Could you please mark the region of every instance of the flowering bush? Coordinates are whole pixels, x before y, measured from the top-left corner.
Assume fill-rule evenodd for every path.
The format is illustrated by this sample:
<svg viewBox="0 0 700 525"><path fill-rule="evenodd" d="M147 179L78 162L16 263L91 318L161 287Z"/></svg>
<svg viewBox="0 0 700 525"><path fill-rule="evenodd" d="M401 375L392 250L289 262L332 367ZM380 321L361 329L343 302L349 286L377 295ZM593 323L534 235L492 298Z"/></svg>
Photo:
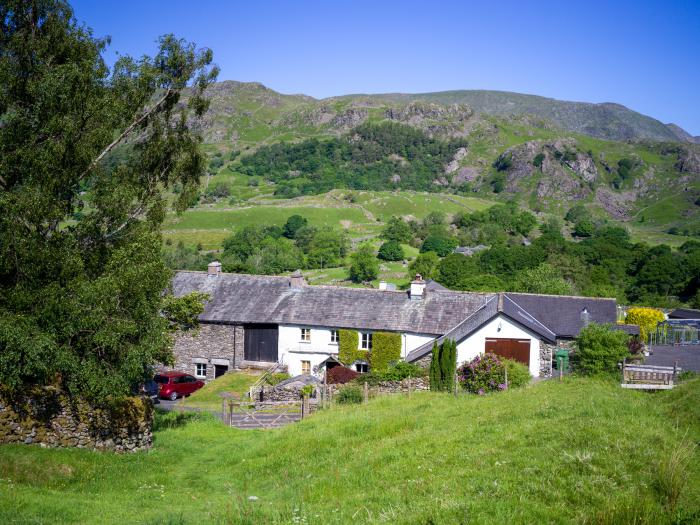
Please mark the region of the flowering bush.
<svg viewBox="0 0 700 525"><path fill-rule="evenodd" d="M476 357L471 361L463 364L458 370L458 379L461 385L469 392L481 395L491 392L506 390L505 377L505 367L503 362L497 356L487 353Z"/></svg>

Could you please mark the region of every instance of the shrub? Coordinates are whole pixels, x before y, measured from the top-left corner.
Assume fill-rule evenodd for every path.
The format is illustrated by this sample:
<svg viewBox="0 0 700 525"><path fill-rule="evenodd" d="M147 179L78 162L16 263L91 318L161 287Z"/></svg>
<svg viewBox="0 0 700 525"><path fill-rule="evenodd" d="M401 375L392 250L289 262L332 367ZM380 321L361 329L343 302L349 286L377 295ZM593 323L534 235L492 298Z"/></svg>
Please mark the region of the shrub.
<svg viewBox="0 0 700 525"><path fill-rule="evenodd" d="M399 242L394 241L388 241L384 243L379 247L377 258L387 261L398 261L403 260L405 256L403 250Z"/></svg>
<svg viewBox="0 0 700 525"><path fill-rule="evenodd" d="M495 354L487 353L476 357L471 361L462 365L458 370L458 379L463 388L469 392L481 395L491 392L501 391L506 389L505 380L505 365Z"/></svg>
<svg viewBox="0 0 700 525"><path fill-rule="evenodd" d="M592 323L582 329L576 340L577 350L571 358L578 372L589 375L602 374L611 374L616 372L618 363L625 357L630 355L627 345L627 334L621 331L613 330L611 326Z"/></svg>
<svg viewBox="0 0 700 525"><path fill-rule="evenodd" d="M536 167L541 167L543 161L545 157L546 156L542 153L538 153L533 159L533 165Z"/></svg>
<svg viewBox="0 0 700 525"><path fill-rule="evenodd" d="M328 384L344 384L356 378L361 375L359 373L347 367L340 366L336 366L328 370L326 375L326 379Z"/></svg>
<svg viewBox="0 0 700 525"><path fill-rule="evenodd" d="M452 390L456 365L456 343L448 339L439 346L434 342L432 353L432 357L430 371L430 389L436 391L448 391Z"/></svg>
<svg viewBox="0 0 700 525"><path fill-rule="evenodd" d="M435 252L439 257L444 257L451 253L457 245L457 243L455 239L451 237L434 234L426 237L420 249L420 253Z"/></svg>
<svg viewBox="0 0 700 525"><path fill-rule="evenodd" d="M386 380L401 380L408 378L422 377L426 375L426 370L418 365L399 360L395 365L391 366L387 371L382 374Z"/></svg>
<svg viewBox="0 0 700 525"><path fill-rule="evenodd" d="M370 364L373 371L380 372L386 372L391 362L396 362L400 359L402 343L400 334L388 332L375 332L372 337L372 349L369 355Z"/></svg>
<svg viewBox="0 0 700 525"><path fill-rule="evenodd" d="M639 307L629 308L625 321L628 324L634 324L640 326L640 335L642 342L647 342L650 333L656 329L657 323L663 321L665 317L662 311L653 308Z"/></svg>
<svg viewBox="0 0 700 525"><path fill-rule="evenodd" d="M291 377L288 373L281 372L279 373L275 373L271 374L266 377L265 382L267 385L274 386Z"/></svg>
<svg viewBox="0 0 700 525"><path fill-rule="evenodd" d="M503 364L508 373L507 376L507 386L509 389L522 387L530 383L531 377L528 367L521 363L511 359L501 359Z"/></svg>
<svg viewBox="0 0 700 525"><path fill-rule="evenodd" d="M335 398L338 403L343 404L360 404L363 400L363 394L360 388L356 386L345 386L339 390Z"/></svg>

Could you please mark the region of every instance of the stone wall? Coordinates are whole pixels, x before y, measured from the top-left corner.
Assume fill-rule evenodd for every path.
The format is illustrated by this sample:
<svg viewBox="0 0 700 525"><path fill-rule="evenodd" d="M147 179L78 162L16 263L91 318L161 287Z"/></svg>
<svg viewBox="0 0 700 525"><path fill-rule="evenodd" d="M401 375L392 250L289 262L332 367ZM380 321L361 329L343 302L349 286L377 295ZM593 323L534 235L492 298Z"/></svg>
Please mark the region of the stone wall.
<svg viewBox="0 0 700 525"><path fill-rule="evenodd" d="M182 333L177 336L173 349L175 360L174 370L195 374L196 363L206 364L206 381L213 380L215 376L215 365L228 366L229 370L241 368L244 360L244 330L242 325L215 324L201 323L197 330Z"/></svg>
<svg viewBox="0 0 700 525"><path fill-rule="evenodd" d="M84 401L71 398L54 387L37 387L28 392L20 394L11 394L6 391L0 391L0 443L13 443L36 444L46 447L72 447L121 452L134 452L150 448L152 441L152 422L153 412L150 400L142 398L127 398L106 408L96 408L89 405Z"/></svg>
<svg viewBox="0 0 700 525"><path fill-rule="evenodd" d="M419 377L417 378L407 378L403 380L389 381L383 381L374 385L368 385L368 388L372 394L391 394L406 393L409 391L430 391L429 378L425 377ZM334 395L340 389L347 385L357 386L364 389L361 376L352 382L344 384L335 384L327 385L330 395Z"/></svg>
<svg viewBox="0 0 700 525"><path fill-rule="evenodd" d="M552 367L552 361L555 357L556 351L560 349L565 349L572 353L576 351L576 342L572 339L557 339L555 344L552 344L541 342L540 353L540 377L551 377L553 372Z"/></svg>

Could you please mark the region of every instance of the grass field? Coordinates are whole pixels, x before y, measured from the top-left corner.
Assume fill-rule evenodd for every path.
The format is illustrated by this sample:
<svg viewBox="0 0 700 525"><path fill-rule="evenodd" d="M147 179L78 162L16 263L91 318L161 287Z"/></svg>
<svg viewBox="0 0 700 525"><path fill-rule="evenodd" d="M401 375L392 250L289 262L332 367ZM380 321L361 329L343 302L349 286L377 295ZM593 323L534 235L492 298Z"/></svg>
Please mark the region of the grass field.
<svg viewBox="0 0 700 525"><path fill-rule="evenodd" d="M429 393L377 398L365 406L341 407L323 411L300 423L272 431L244 431L225 427L212 418L172 414L158 417L152 451L122 456L81 450L50 450L26 445L0 446L0 522L5 523L312 523L446 523L549 523L650 524L695 523L700 519L700 461L693 443L700 438L700 384L697 380L668 393L648 394L623 390L613 383L573 378L563 382L547 381L522 390L481 397Z"/></svg>

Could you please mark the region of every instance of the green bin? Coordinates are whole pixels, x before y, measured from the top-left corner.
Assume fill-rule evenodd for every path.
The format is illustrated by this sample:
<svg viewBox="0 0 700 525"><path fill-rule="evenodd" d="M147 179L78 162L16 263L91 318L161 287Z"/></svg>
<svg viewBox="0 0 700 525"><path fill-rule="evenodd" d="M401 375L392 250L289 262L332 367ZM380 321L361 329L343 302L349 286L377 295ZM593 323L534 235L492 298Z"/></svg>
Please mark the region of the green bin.
<svg viewBox="0 0 700 525"><path fill-rule="evenodd" d="M564 349L558 349L555 354L555 362L557 370L568 371L569 367L569 354L568 350Z"/></svg>

